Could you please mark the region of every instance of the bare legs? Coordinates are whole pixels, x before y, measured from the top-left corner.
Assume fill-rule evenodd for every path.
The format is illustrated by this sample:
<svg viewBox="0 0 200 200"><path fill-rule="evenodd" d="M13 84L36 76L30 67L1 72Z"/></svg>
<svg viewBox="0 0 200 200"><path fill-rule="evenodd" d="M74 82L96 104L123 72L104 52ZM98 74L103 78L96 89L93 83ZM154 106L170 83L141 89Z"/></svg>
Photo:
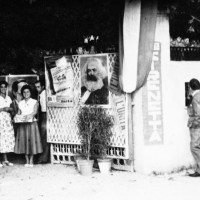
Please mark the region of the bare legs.
<svg viewBox="0 0 200 200"><path fill-rule="evenodd" d="M4 161L2 162L4 166L13 166L13 163L9 162L7 158L7 154L5 153L3 153L3 157Z"/></svg>
<svg viewBox="0 0 200 200"><path fill-rule="evenodd" d="M3 158L5 162L8 161L7 156L7 154L5 152L3 155Z"/></svg>
<svg viewBox="0 0 200 200"><path fill-rule="evenodd" d="M29 157L26 153L25 157L26 159L26 163L27 165L30 164Z"/></svg>
<svg viewBox="0 0 200 200"><path fill-rule="evenodd" d="M26 162L25 167L33 167L33 161L34 155L30 155L26 154L25 155Z"/></svg>
<svg viewBox="0 0 200 200"><path fill-rule="evenodd" d="M34 156L32 155L30 155L30 165L33 165L33 160Z"/></svg>

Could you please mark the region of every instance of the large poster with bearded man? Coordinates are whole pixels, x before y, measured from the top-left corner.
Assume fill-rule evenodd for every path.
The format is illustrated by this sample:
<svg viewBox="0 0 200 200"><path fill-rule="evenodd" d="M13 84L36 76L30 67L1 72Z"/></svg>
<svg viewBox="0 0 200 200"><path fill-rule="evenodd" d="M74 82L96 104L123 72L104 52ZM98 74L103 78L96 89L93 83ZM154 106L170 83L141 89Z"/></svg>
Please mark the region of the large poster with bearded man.
<svg viewBox="0 0 200 200"><path fill-rule="evenodd" d="M94 55L80 56L80 60L81 78L81 102L85 104L92 105L96 105L94 104L101 105L109 105L109 100L108 79L108 55L106 54L98 54Z"/></svg>

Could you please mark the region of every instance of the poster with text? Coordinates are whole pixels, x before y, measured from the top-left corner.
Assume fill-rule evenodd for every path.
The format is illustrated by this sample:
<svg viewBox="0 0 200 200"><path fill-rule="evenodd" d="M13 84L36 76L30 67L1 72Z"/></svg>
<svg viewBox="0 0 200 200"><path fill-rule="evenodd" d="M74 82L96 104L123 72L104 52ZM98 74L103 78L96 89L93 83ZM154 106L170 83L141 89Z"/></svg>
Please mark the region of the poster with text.
<svg viewBox="0 0 200 200"><path fill-rule="evenodd" d="M72 67L72 61L70 56L54 56L56 57L51 57L45 58L46 74L45 73L46 79L47 100L47 104L48 106L59 107L69 107L73 106L73 87L74 75Z"/></svg>

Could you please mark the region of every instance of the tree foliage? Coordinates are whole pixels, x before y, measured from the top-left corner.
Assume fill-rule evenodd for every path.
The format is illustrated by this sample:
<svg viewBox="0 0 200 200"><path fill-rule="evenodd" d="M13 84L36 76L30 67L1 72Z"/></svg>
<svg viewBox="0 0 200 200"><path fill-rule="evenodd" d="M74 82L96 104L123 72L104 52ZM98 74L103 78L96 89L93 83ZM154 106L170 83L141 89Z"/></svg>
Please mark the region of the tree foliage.
<svg viewBox="0 0 200 200"><path fill-rule="evenodd" d="M105 108L101 107L93 106L82 106L84 107L80 107L77 118L77 123L79 134L83 148L84 155L86 156L89 161L90 156L96 156L94 155L105 157L110 140L112 136L112 132L111 128L113 127L114 123L114 121L113 116L110 115Z"/></svg>
<svg viewBox="0 0 200 200"><path fill-rule="evenodd" d="M170 33L172 38L182 37L183 38L189 38L192 40L200 40L200 0L189 0L179 1L181 0L173 2L169 5L170 17Z"/></svg>
<svg viewBox="0 0 200 200"><path fill-rule="evenodd" d="M15 68L25 70L24 73L27 73L26 66L30 69L30 65L34 65L38 62L32 60L31 56L37 56L36 49L57 50L63 48L67 48L71 46L77 46L83 43L84 36L93 35L99 36L99 42L103 45L107 46L118 43L118 16L120 5L120 1L110 0L36 0L32 1L28 0L0 0L0 67L3 65L12 66ZM42 61L38 56L39 61L38 66ZM21 53L25 56L21 59Z"/></svg>

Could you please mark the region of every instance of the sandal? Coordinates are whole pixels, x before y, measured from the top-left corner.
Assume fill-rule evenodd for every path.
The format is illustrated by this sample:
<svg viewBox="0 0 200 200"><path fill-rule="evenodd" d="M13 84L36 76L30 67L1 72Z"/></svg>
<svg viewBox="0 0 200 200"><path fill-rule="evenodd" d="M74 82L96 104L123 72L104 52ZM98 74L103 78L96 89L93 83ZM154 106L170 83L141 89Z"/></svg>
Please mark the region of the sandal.
<svg viewBox="0 0 200 200"><path fill-rule="evenodd" d="M24 166L28 168L31 168L35 165L31 164L25 164Z"/></svg>
<svg viewBox="0 0 200 200"><path fill-rule="evenodd" d="M3 166L13 166L13 163L12 163L8 161L4 161L2 162Z"/></svg>

